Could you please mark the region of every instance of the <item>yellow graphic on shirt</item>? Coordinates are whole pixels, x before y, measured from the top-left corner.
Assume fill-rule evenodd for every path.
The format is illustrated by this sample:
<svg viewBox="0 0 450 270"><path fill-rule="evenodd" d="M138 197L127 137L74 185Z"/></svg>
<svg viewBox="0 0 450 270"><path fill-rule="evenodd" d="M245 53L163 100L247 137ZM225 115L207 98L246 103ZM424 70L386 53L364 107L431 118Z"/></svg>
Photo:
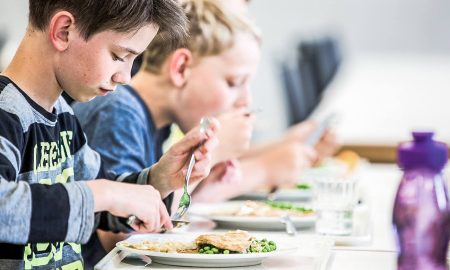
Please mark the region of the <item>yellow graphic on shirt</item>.
<svg viewBox="0 0 450 270"><path fill-rule="evenodd" d="M26 244L24 252L24 269L31 269L44 266L64 270L76 270L83 269L83 263L81 253L81 245L73 243L58 242L56 243L42 243ZM34 154L33 169L35 174L44 172L51 172L61 170L61 166L68 159L73 158L71 148L73 133L72 131L62 131L58 142L39 142L34 147ZM74 171L73 167L63 168L60 174L56 175L53 179L49 178L44 178L37 180L41 184L45 184L50 185L56 183L67 183L70 177L74 177Z"/></svg>
<svg viewBox="0 0 450 270"><path fill-rule="evenodd" d="M25 246L24 259L24 269L32 269L36 267L48 266L57 269L68 270L83 269L83 264L81 252L81 248L80 244L59 242L57 243L47 243L29 244ZM64 259L67 261L63 261L64 256L63 252L70 253L70 257Z"/></svg>
<svg viewBox="0 0 450 270"><path fill-rule="evenodd" d="M34 147L34 160L33 169L35 174L41 172L49 172L61 167L61 164L65 162L69 158L73 158L70 147L73 136L73 131L61 131L60 134L60 138L59 142L41 142L37 143Z"/></svg>

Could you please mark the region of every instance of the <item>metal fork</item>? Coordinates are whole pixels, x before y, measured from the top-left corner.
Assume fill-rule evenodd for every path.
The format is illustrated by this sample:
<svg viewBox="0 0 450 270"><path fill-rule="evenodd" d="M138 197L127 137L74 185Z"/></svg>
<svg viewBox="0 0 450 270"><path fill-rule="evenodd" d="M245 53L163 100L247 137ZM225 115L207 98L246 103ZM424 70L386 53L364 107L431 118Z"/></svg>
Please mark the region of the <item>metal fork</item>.
<svg viewBox="0 0 450 270"><path fill-rule="evenodd" d="M195 158L194 154L192 154L189 163L186 175L185 174L185 179L182 197L181 197L179 205L177 210L174 215L173 214L172 220L180 220L184 215L188 209L190 205L191 201L191 197L188 190L189 182L193 167L194 167L196 161ZM208 118L204 117L203 117L200 122L200 132L204 133L208 127L210 123Z"/></svg>
<svg viewBox="0 0 450 270"><path fill-rule="evenodd" d="M289 214L285 214L285 215L281 217L280 221L286 225L286 232L287 234L292 236L296 236L297 232L297 231L293 222Z"/></svg>
<svg viewBox="0 0 450 270"><path fill-rule="evenodd" d="M188 186L190 177L194 166L196 161L194 154L192 154L190 160L185 178L184 187L184 191L180 201L179 206L176 212L172 218L172 223L174 227L178 227L184 225L189 224L189 222L183 221L179 221L186 212L190 204L191 198L188 192ZM208 117L203 117L200 122L200 132L205 133L210 124ZM127 220L127 224L130 226L136 222L140 222L136 216L132 215Z"/></svg>

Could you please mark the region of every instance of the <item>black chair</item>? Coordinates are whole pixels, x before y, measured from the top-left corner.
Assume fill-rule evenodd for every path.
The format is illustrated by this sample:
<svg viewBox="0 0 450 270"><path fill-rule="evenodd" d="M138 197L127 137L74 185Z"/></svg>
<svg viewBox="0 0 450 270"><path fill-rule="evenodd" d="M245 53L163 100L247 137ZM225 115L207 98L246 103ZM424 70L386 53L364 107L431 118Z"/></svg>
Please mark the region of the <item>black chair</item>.
<svg viewBox="0 0 450 270"><path fill-rule="evenodd" d="M282 78L288 99L289 111L289 121L290 125L306 120L320 103L323 93L337 72L341 59L340 53L335 39L327 38L300 42L295 57L290 57L282 63Z"/></svg>
<svg viewBox="0 0 450 270"><path fill-rule="evenodd" d="M318 89L319 93L322 94L331 81L335 75L337 71L341 61L341 56L337 41L329 36L324 38L306 41L301 42L299 46L300 56L301 54L302 61L306 61L310 62L313 69L315 79Z"/></svg>
<svg viewBox="0 0 450 270"><path fill-rule="evenodd" d="M282 64L282 75L285 88L288 99L289 111L289 124L293 125L308 118L318 104L320 97L318 94L316 82L314 76L314 72L309 62L305 61L298 61L295 59L290 59Z"/></svg>

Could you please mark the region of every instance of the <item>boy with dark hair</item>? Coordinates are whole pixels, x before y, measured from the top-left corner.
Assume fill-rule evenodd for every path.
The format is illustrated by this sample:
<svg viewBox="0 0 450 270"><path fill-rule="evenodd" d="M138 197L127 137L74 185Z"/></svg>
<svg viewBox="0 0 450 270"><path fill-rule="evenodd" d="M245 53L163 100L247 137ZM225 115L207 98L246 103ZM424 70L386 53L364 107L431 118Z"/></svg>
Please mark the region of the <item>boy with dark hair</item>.
<svg viewBox="0 0 450 270"><path fill-rule="evenodd" d="M83 269L80 244L87 241L96 227L116 231L130 231L124 221L129 215L134 215L143 223L131 225L137 232L155 232L163 226L172 228L169 215L162 201L174 189L182 186L186 163L193 149L203 143L194 153L198 162L194 168L193 179L201 179L208 175L210 167L210 152L215 143L216 124L212 125L204 135L197 129L190 132L186 139L173 147L153 166L136 173L130 172L116 177L113 172L105 173L99 155L88 146L86 138L71 109L61 97L63 89L76 101L87 101L98 95L104 95L130 80L130 70L134 58L146 48L159 29L171 34L173 42L183 40L186 34L186 18L175 0L111 0L107 1L89 0L29 0L30 14L27 31L11 63L0 76L0 269L22 268L29 269ZM81 181L99 178L115 179L119 181L98 180L94 181Z"/></svg>

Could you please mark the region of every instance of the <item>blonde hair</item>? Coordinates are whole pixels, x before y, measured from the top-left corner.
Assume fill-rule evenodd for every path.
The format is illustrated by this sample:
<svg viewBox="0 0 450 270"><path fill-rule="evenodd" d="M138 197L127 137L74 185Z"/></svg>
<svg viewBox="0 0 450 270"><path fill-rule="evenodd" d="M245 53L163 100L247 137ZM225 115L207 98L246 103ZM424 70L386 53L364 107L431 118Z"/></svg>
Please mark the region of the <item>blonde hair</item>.
<svg viewBox="0 0 450 270"><path fill-rule="evenodd" d="M261 42L259 31L254 27L246 17L242 15L234 14L222 5L219 0L181 0L182 7L189 21L188 26L189 35L185 41L181 43L176 43L171 41L171 35L163 31L159 32L147 48L144 55L142 69L151 73L159 74L164 61L178 48L186 48L190 50L194 56L199 57L218 55L234 46L238 32L249 34L254 37L257 42Z"/></svg>

